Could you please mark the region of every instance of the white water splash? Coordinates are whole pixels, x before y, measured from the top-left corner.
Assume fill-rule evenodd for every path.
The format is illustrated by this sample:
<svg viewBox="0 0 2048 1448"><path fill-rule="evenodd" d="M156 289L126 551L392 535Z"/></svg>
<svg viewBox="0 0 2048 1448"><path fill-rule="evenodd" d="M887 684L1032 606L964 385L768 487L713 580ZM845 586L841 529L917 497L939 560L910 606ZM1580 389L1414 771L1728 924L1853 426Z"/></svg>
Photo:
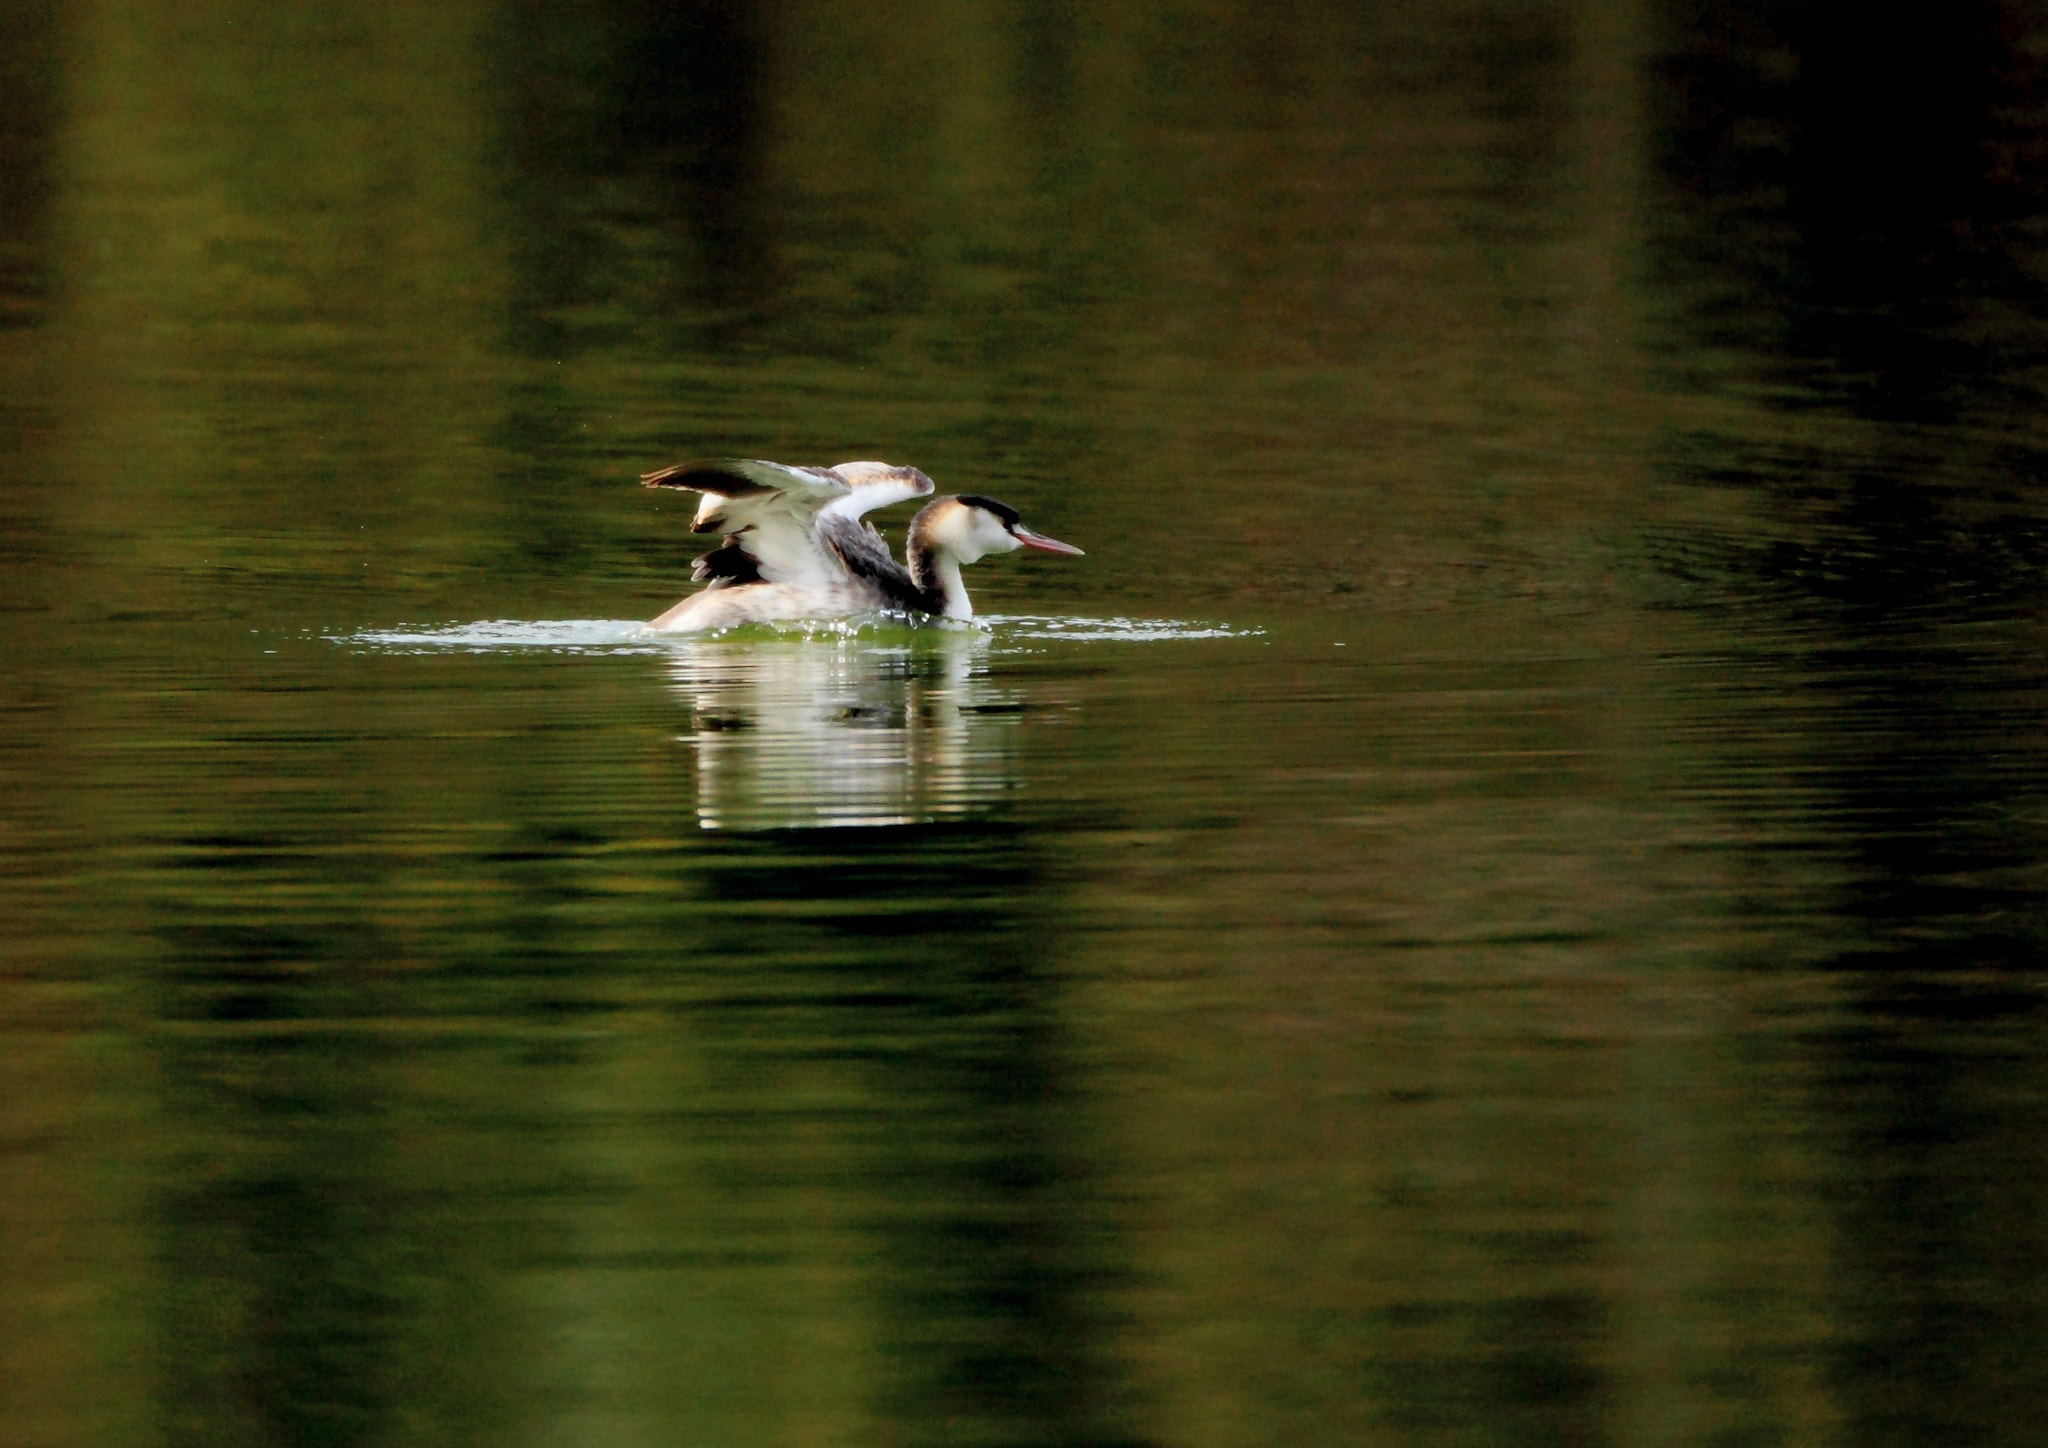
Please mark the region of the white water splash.
<svg viewBox="0 0 2048 1448"><path fill-rule="evenodd" d="M332 637L340 644L391 653L486 652L508 650L530 650L561 654L656 654L668 651L662 636L649 629L644 620L532 620L502 619L453 624L412 626L365 630Z"/></svg>
<svg viewBox="0 0 2048 1448"><path fill-rule="evenodd" d="M992 616L986 620L998 637L1079 642L1156 642L1261 637L1263 629L1238 627L1215 622L1160 619L1107 618L1099 619L1056 616Z"/></svg>
<svg viewBox="0 0 2048 1448"><path fill-rule="evenodd" d="M777 625L751 624L712 633L660 633L640 620L592 619L546 620L503 619L365 630L331 637L340 644L388 653L535 651L557 654L659 654L676 652L706 640L870 639L879 642L934 630L932 622L883 617L867 619L825 620ZM988 632L996 641L1153 642L1257 637L1263 630L1171 619L1083 618L1053 616L988 616L976 621L977 631ZM952 631L963 626L949 623L940 626Z"/></svg>

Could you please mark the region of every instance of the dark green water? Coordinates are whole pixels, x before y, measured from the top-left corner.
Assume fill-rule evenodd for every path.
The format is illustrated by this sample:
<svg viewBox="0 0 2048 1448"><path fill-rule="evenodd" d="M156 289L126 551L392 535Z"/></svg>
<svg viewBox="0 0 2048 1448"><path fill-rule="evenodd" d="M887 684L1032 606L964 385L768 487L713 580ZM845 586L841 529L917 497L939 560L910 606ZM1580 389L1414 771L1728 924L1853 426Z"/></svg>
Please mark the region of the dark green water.
<svg viewBox="0 0 2048 1448"><path fill-rule="evenodd" d="M2048 267L2048 24L2036 9L1949 3L1886 25L1839 4L637 3L245 4L0 3L0 1443L55 1445L2024 1445L2048 1416ZM1089 557L992 559L969 573L988 633L655 641L629 632L686 589L688 502L634 486L643 469L699 454L916 463L948 490L992 493Z"/></svg>

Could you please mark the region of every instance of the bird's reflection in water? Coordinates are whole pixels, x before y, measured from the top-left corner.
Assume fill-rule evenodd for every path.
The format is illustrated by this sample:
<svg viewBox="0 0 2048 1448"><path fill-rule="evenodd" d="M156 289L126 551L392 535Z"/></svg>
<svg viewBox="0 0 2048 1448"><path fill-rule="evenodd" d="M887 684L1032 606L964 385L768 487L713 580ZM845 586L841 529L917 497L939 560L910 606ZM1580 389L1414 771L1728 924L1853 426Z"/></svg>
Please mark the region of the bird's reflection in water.
<svg viewBox="0 0 2048 1448"><path fill-rule="evenodd" d="M991 683L986 666L991 640L978 631L930 628L890 636L694 642L668 665L673 685L691 711L687 738L697 755L699 825L708 830L904 825L964 816L990 807L1012 787L1015 727L1023 702Z"/></svg>

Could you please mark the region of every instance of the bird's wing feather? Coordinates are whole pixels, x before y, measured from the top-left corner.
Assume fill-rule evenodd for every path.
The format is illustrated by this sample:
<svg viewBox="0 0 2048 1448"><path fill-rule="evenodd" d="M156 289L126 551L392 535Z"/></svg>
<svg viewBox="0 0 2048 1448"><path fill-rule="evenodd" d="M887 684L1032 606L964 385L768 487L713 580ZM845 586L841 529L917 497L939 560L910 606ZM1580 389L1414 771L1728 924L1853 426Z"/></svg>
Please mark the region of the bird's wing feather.
<svg viewBox="0 0 2048 1448"><path fill-rule="evenodd" d="M692 524L692 531L725 533L724 545L713 556L725 555L711 573L734 582L747 581L741 559L752 560L754 578L774 583L824 587L843 577L843 560L823 547L818 534L824 517L854 522L869 511L930 493L934 485L921 471L872 463L850 463L837 468L796 467L762 460L722 459L686 462L641 476L644 486L693 490L705 495Z"/></svg>
<svg viewBox="0 0 2048 1448"><path fill-rule="evenodd" d="M870 511L931 494L935 490L932 480L918 469L873 462L846 462L835 465L832 471L849 484L850 491L846 496L828 504L825 511L832 515L856 521Z"/></svg>
<svg viewBox="0 0 2048 1448"><path fill-rule="evenodd" d="M645 486L693 490L705 495L691 526L694 532L720 532L728 535L719 553L735 548L752 560L756 576L771 582L810 585L828 581L830 564L814 537L818 512L849 495L848 483L829 469L794 467L761 460L723 459L684 463L643 475ZM736 570L723 570L732 578Z"/></svg>
<svg viewBox="0 0 2048 1448"><path fill-rule="evenodd" d="M705 495L691 530L698 532L736 531L750 513L764 507L797 507L807 515L850 494L849 482L830 469L789 466L761 460L721 459L687 462L641 475L644 486L683 489Z"/></svg>

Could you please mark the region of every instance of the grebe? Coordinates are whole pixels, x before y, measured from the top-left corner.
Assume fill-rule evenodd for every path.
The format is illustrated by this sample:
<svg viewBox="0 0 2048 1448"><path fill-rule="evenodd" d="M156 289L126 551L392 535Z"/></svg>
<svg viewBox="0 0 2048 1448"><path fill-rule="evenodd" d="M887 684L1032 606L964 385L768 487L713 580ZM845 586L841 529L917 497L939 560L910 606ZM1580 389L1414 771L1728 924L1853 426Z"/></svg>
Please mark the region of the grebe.
<svg viewBox="0 0 2048 1448"><path fill-rule="evenodd" d="M650 622L662 632L713 629L744 622L840 617L882 610L959 619L974 617L959 568L986 555L1025 547L1077 556L1082 550L1023 527L1015 510L991 498L971 494L936 498L914 517L906 541L906 564L899 564L863 514L934 492L933 480L917 469L870 461L845 462L829 468L797 467L757 460L710 460L680 464L643 475L643 485L703 493L691 531L723 533L721 546L695 561L691 577L707 585Z"/></svg>

